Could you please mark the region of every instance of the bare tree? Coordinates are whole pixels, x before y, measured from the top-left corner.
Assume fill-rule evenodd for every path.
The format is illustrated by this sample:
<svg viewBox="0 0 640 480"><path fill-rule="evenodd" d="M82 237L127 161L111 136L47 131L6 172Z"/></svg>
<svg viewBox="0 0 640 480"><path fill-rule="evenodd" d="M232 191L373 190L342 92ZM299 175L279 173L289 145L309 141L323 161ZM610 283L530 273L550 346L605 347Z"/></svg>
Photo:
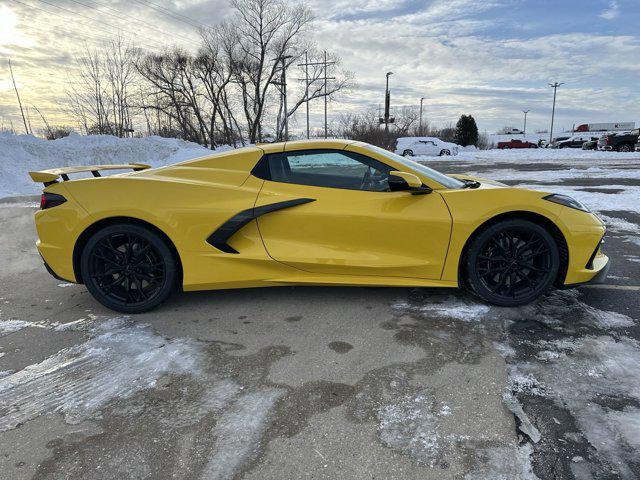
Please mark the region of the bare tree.
<svg viewBox="0 0 640 480"><path fill-rule="evenodd" d="M225 31L236 40L235 47L231 52L230 66L233 72L234 82L240 89L243 111L248 132L249 141L253 143L262 140L262 122L267 109L272 87L281 64L281 59L285 59L285 69L300 57L305 48L302 39L313 18L310 10L304 5L289 5L281 0L232 0L231 4L234 10L234 20L225 26Z"/></svg>
<svg viewBox="0 0 640 480"><path fill-rule="evenodd" d="M132 130L132 114L131 109L134 104L133 98L135 89L133 87L136 80L136 74L134 66L138 53L134 46L120 37L116 38L99 49L86 49L83 55L76 59L79 68L77 76L70 82L70 87L67 92L70 112L82 127L86 133L111 134L124 137Z"/></svg>

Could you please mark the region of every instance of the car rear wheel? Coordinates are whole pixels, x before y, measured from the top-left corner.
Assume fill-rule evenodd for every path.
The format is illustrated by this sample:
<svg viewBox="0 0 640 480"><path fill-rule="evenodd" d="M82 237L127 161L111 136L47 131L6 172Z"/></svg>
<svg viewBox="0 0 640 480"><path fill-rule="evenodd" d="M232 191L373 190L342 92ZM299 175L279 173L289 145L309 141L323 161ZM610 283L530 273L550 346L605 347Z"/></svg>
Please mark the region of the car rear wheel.
<svg viewBox="0 0 640 480"><path fill-rule="evenodd" d="M81 271L84 282L90 293L101 303L111 309L126 313L140 313L153 309L167 299L174 289L178 277L176 260L166 242L154 232L141 226L129 224L120 224L107 227L95 233L88 241L81 255Z"/></svg>
<svg viewBox="0 0 640 480"><path fill-rule="evenodd" d="M402 156L414 156L414 155L413 151L408 149L403 151Z"/></svg>
<svg viewBox="0 0 640 480"><path fill-rule="evenodd" d="M450 156L451 154L451 153L448 149L445 149L441 150L439 155L442 156Z"/></svg>
<svg viewBox="0 0 640 480"><path fill-rule="evenodd" d="M622 144L619 148L618 151L621 152L631 152L631 148L630 145L626 144Z"/></svg>
<svg viewBox="0 0 640 480"><path fill-rule="evenodd" d="M468 285L475 294L487 302L501 306L515 306L529 303L550 289L557 275L560 262L558 248L552 236L540 225L524 220L515 219L500 222L484 230L474 239L469 247L465 265Z"/></svg>
<svg viewBox="0 0 640 480"><path fill-rule="evenodd" d="M511 147L507 146L503 146L502 149L505 150L503 149L508 149Z"/></svg>

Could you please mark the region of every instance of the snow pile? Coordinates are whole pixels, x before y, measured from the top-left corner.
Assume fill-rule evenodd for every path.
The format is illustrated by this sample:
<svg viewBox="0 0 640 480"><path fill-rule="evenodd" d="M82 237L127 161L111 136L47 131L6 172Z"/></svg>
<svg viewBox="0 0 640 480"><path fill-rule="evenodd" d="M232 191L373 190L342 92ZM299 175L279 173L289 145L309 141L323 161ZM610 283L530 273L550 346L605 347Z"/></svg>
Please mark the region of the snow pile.
<svg viewBox="0 0 640 480"><path fill-rule="evenodd" d="M105 135L81 136L74 133L68 137L51 141L44 140L28 135L15 135L7 133L0 133L0 198L10 196L39 194L43 186L32 182L28 175L29 171L69 166L139 162L150 164L155 167L208 155L211 151L199 145L178 139L153 137L123 139ZM228 146L216 151L227 150Z"/></svg>

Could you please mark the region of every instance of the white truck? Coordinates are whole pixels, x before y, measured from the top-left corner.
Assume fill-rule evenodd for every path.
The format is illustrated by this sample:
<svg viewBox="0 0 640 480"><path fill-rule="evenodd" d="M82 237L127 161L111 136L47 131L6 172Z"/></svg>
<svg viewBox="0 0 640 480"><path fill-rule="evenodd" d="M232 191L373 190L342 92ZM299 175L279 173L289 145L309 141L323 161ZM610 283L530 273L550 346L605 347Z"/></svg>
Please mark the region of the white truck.
<svg viewBox="0 0 640 480"><path fill-rule="evenodd" d="M624 131L633 130L635 127L635 122L616 122L612 123L600 123L582 124L577 126L574 131L577 132L599 132L620 131Z"/></svg>

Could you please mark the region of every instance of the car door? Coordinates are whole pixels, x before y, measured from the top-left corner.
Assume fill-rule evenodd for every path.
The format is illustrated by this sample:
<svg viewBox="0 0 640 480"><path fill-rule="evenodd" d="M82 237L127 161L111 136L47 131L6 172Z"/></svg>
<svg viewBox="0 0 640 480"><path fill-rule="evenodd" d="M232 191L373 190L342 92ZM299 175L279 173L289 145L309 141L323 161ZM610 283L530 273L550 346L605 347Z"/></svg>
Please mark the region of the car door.
<svg viewBox="0 0 640 480"><path fill-rule="evenodd" d="M437 192L423 195L414 195L406 191L390 191L388 179L389 166L355 151L325 150L290 151L266 156L263 160L263 173L265 180L256 203L257 208L290 204L294 206L257 217L258 227L269 255L279 262L311 273L367 276L385 276L440 279L447 251L451 228L451 217L443 199Z"/></svg>

